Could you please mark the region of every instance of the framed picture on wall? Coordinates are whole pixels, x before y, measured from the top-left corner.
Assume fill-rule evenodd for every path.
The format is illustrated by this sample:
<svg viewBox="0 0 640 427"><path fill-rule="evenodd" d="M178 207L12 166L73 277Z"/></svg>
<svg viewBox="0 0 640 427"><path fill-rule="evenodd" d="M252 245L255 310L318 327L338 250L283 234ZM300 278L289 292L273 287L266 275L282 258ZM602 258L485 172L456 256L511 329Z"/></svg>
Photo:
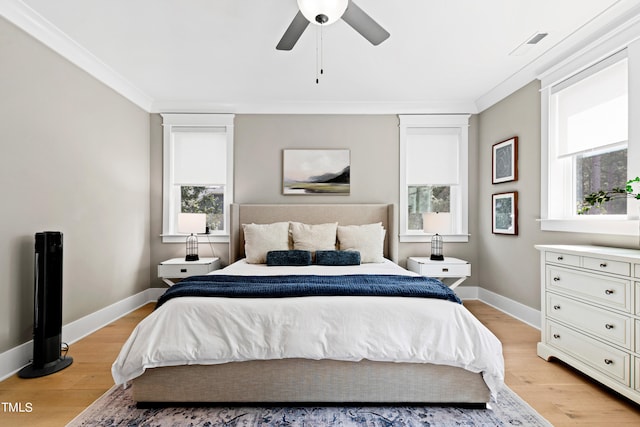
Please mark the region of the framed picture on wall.
<svg viewBox="0 0 640 427"><path fill-rule="evenodd" d="M518 155L518 137L515 136L504 141L494 144L492 150L492 169L493 173L492 182L494 184L505 182L514 181L518 179L517 167Z"/></svg>
<svg viewBox="0 0 640 427"><path fill-rule="evenodd" d="M350 150L346 149L283 149L283 195L350 195Z"/></svg>
<svg viewBox="0 0 640 427"><path fill-rule="evenodd" d="M518 191L510 192L494 194L492 196L492 232L495 234L518 235L518 211L517 207L518 201Z"/></svg>

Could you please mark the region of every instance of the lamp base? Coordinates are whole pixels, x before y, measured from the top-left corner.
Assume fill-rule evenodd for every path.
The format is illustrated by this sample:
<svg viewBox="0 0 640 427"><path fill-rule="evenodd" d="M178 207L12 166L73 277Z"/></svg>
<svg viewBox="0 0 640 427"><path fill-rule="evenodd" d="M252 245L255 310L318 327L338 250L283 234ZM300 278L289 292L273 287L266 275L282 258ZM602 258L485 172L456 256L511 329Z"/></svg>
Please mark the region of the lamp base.
<svg viewBox="0 0 640 427"><path fill-rule="evenodd" d="M185 261L189 262L190 261L197 261L199 260L199 256L196 254L189 254L185 256Z"/></svg>
<svg viewBox="0 0 640 427"><path fill-rule="evenodd" d="M442 255L433 255L433 253L430 257L430 260L437 261L444 261L444 256Z"/></svg>

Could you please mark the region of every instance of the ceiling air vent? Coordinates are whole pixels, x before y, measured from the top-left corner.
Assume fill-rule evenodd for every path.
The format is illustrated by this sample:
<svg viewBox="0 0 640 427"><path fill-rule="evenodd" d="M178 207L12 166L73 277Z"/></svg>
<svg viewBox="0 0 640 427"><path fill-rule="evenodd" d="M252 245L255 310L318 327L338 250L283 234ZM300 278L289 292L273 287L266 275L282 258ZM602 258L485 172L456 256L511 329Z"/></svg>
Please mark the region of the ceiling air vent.
<svg viewBox="0 0 640 427"><path fill-rule="evenodd" d="M530 37L513 50L509 55L512 56L519 56L523 55L527 53L538 43L548 35L548 33L536 32Z"/></svg>

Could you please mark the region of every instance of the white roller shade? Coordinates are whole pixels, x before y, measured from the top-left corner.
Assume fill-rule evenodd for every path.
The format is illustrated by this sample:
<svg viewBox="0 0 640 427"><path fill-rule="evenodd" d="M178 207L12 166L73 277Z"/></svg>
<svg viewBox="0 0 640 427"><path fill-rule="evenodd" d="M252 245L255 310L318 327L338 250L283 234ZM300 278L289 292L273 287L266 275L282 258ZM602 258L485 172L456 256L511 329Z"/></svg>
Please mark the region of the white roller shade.
<svg viewBox="0 0 640 427"><path fill-rule="evenodd" d="M406 153L407 185L455 185L459 183L459 173L458 169L459 159L459 146L460 140L459 129L455 128L408 128L407 133Z"/></svg>
<svg viewBox="0 0 640 427"><path fill-rule="evenodd" d="M172 128L173 148L173 182L177 185L205 185L224 184L226 180L227 148L227 136L224 128L208 127L204 128Z"/></svg>
<svg viewBox="0 0 640 427"><path fill-rule="evenodd" d="M625 59L595 70L587 70L569 81L554 88L551 101L551 107L555 112L554 117L557 122L557 133L556 138L559 157L577 154L596 149L626 142L628 138L628 71L627 60Z"/></svg>

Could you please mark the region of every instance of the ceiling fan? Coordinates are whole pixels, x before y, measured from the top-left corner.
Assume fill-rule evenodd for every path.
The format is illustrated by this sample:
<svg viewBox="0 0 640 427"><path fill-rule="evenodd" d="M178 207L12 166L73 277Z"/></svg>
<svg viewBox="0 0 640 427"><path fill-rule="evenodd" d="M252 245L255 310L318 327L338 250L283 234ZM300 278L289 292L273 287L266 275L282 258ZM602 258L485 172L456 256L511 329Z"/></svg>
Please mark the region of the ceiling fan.
<svg viewBox="0 0 640 427"><path fill-rule="evenodd" d="M297 0L299 10L276 47L277 50L291 50L307 27L310 22L322 26L330 25L341 18L349 25L366 39L374 45L379 45L391 35L351 0Z"/></svg>

